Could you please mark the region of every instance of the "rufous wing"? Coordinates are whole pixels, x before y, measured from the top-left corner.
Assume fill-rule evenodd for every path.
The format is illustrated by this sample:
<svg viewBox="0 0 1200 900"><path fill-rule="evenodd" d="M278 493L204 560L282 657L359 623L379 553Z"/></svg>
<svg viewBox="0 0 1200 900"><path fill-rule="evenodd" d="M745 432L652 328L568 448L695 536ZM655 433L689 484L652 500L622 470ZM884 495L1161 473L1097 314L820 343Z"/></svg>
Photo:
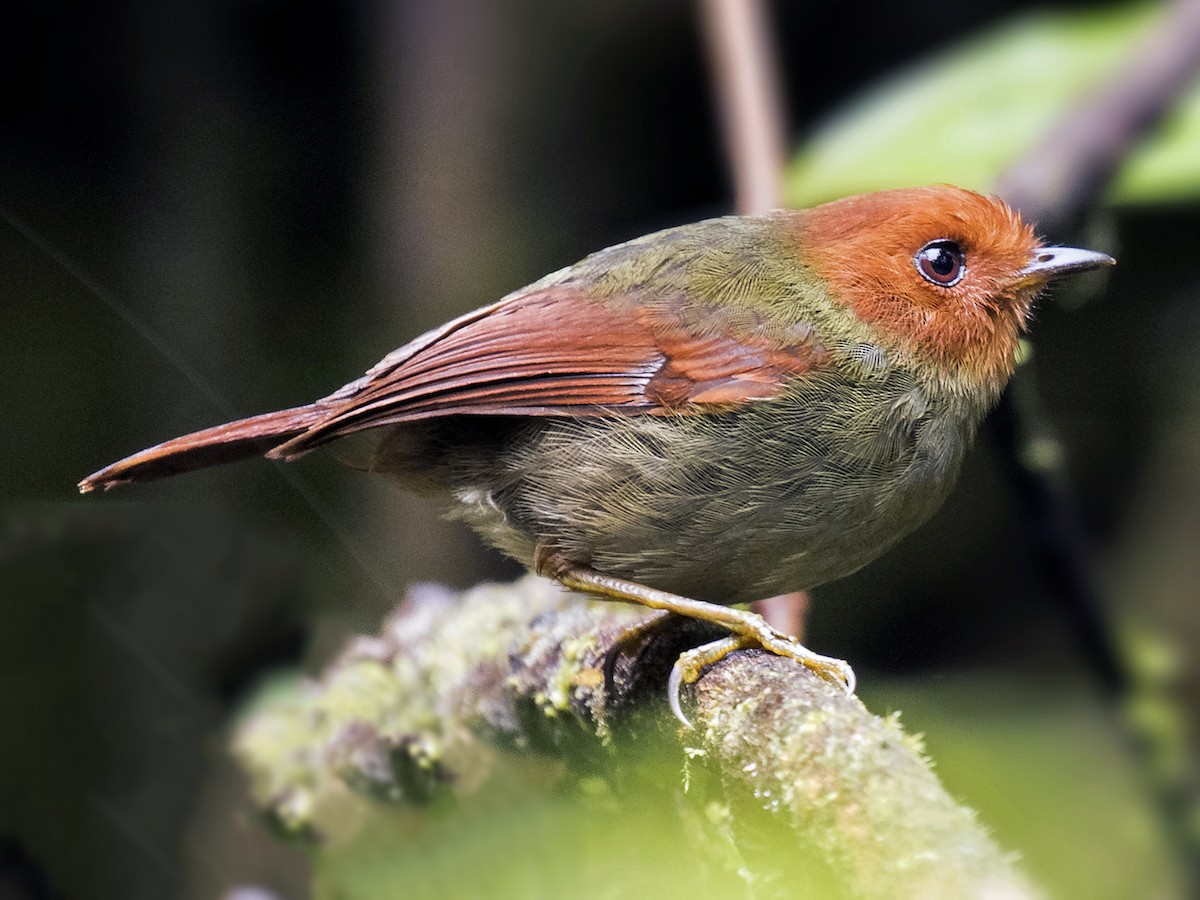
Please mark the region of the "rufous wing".
<svg viewBox="0 0 1200 900"><path fill-rule="evenodd" d="M572 416L693 414L776 397L790 380L826 363L826 351L798 328L795 341L781 341L776 333L732 321L717 308L707 309L683 302L640 303L636 297L596 299L571 286L558 286L517 295L453 321L390 354L363 377L311 405L258 416L173 439L107 467L79 483L82 491L168 475L257 454L289 460L329 441L369 428L452 415Z"/></svg>
<svg viewBox="0 0 1200 900"><path fill-rule="evenodd" d="M290 459L326 442L363 429L449 415L601 416L605 415L694 413L777 397L787 381L825 362L825 349L801 336L789 344L749 327L736 334L723 325L719 311L660 302L648 306L626 298L595 300L572 288L558 287L518 296L460 319L391 364L381 364L329 409L329 416L268 453L270 457Z"/></svg>

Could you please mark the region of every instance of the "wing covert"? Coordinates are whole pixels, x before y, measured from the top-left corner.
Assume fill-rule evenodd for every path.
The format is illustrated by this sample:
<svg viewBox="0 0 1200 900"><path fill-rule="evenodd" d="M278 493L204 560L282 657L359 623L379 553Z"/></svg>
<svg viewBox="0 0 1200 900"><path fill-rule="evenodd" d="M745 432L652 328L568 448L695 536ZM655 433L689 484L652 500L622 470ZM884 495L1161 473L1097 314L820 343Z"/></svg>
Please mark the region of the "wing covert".
<svg viewBox="0 0 1200 900"><path fill-rule="evenodd" d="M290 459L328 441L368 428L451 415L589 416L631 414L689 414L777 397L788 381L828 362L828 354L806 328L796 329L797 339L786 346L768 329L731 324L717 307L706 310L684 301L643 304L632 298L594 298L571 286L555 286L515 296L462 317L396 351L358 380L320 402L327 415L267 455Z"/></svg>

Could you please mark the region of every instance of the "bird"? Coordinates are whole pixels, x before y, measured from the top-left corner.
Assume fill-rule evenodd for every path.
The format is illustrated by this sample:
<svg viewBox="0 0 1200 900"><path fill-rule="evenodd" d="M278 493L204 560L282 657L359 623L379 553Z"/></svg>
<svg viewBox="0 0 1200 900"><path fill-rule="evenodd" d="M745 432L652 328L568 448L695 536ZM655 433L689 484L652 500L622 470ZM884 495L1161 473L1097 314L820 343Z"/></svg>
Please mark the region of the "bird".
<svg viewBox="0 0 1200 900"><path fill-rule="evenodd" d="M813 652L738 604L823 584L848 575L881 555L930 517L950 492L978 425L1010 379L1035 300L1053 279L1114 264L1106 253L1044 244L1031 225L1000 199L946 184L862 194L808 208L715 218L675 227L609 247L408 342L344 386L321 399L172 438L101 469L78 483L81 492L159 478L253 456L292 461L327 443L369 430L373 439L365 468L391 476L409 489L434 495L493 546L571 589L720 625L729 635L681 654L670 674L670 709L685 723L679 688L733 650L755 646L791 658L852 693L857 682L849 663Z"/></svg>

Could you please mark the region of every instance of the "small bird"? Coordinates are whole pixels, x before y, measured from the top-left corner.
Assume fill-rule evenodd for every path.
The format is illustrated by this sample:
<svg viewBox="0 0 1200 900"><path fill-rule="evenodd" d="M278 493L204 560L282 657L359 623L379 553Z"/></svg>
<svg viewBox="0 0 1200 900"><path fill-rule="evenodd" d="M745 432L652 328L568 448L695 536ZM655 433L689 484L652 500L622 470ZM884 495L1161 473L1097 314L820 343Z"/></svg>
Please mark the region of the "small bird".
<svg viewBox="0 0 1200 900"><path fill-rule="evenodd" d="M320 400L176 437L106 467L79 483L81 492L152 479L260 454L289 461L335 439L370 429L377 435L367 465L413 489L438 494L489 543L570 588L711 622L729 630L730 636L684 653L672 670L669 701L682 722L678 687L736 648L759 647L793 658L853 692L855 675L845 662L814 653L736 604L819 585L855 572L929 518L950 491L977 426L1009 380L1033 301L1051 279L1115 263L1103 253L1047 245L1001 200L948 185L861 194L805 210L780 210L759 216L718 218L669 229L611 247L417 338L388 355L361 377Z"/></svg>

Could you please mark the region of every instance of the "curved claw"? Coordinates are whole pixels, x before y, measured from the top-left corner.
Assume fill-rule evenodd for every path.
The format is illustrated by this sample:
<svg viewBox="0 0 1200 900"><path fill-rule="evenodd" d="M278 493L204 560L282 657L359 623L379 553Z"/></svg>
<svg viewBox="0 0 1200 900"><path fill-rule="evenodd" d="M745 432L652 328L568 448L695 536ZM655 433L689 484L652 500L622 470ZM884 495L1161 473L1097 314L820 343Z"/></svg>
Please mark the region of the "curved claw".
<svg viewBox="0 0 1200 900"><path fill-rule="evenodd" d="M683 682L682 655L672 667L667 686L669 707L671 711L684 727L690 730L694 727L683 711L680 701L680 693Z"/></svg>
<svg viewBox="0 0 1200 900"><path fill-rule="evenodd" d="M680 689L684 683L695 683L705 667L722 659L732 652L746 646L752 646L753 642L740 635L731 635L694 648L681 654L673 665L668 682L668 699L671 710L678 720L687 728L693 728L692 724L683 712L680 701Z"/></svg>
<svg viewBox="0 0 1200 900"><path fill-rule="evenodd" d="M841 678L848 696L854 695L856 691L857 681L857 677L852 667L843 662L843 670L841 674Z"/></svg>

